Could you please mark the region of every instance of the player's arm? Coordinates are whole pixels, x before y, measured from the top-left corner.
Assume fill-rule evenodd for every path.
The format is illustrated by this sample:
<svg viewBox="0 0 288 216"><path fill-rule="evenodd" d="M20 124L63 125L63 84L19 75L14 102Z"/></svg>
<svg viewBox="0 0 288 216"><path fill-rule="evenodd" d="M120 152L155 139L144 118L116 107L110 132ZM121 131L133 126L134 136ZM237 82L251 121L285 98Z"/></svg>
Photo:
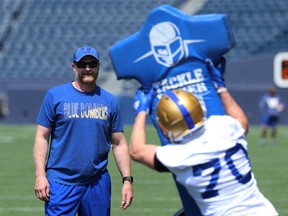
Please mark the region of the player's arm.
<svg viewBox="0 0 288 216"><path fill-rule="evenodd" d="M136 93L134 105L135 113L135 118L133 127L130 139L130 154L133 160L143 164L153 169L155 169L154 161L157 145L150 145L146 144L146 118L148 114L151 104L154 93L153 88L149 93L145 94L140 88Z"/></svg>
<svg viewBox="0 0 288 216"><path fill-rule="evenodd" d="M50 190L49 189L49 185L48 181L46 177L45 164L46 166L46 160L51 129L38 125L37 128L36 132L34 145L33 152L35 171L35 184L34 189L36 197L43 201L48 201L49 199Z"/></svg>
<svg viewBox="0 0 288 216"><path fill-rule="evenodd" d="M131 175L131 165L129 153L128 145L125 138L124 133L120 132L114 132L116 133L112 133L111 138L112 149L116 164L120 172L122 177L132 176ZM133 199L133 191L132 182L128 181L124 181L123 183L122 192L122 197L120 207L124 210L128 208L131 204Z"/></svg>
<svg viewBox="0 0 288 216"><path fill-rule="evenodd" d="M284 112L286 109L286 104L282 98L280 96L280 104L278 106L278 111L280 112Z"/></svg>
<svg viewBox="0 0 288 216"><path fill-rule="evenodd" d="M147 166L155 170L154 161L157 145L150 145L146 144L146 133L145 129L146 125L146 120L147 112L143 111L141 111L136 115L131 135L130 142L130 154L133 160L146 165Z"/></svg>
<svg viewBox="0 0 288 216"><path fill-rule="evenodd" d="M223 92L219 91L219 96L222 102L224 108L227 114L228 115L238 120L244 129L246 134L248 133L249 125L249 123L246 115L242 109L234 99L229 92L228 92L225 88ZM221 88L218 89L221 90Z"/></svg>
<svg viewBox="0 0 288 216"><path fill-rule="evenodd" d="M214 66L211 60L207 59L206 61L212 81L214 84L218 94L222 102L224 108L227 114L228 115L238 120L244 129L246 134L248 133L249 125L247 117L243 110L228 91L226 87L224 76L225 72L226 60L222 56L220 63L216 66Z"/></svg>

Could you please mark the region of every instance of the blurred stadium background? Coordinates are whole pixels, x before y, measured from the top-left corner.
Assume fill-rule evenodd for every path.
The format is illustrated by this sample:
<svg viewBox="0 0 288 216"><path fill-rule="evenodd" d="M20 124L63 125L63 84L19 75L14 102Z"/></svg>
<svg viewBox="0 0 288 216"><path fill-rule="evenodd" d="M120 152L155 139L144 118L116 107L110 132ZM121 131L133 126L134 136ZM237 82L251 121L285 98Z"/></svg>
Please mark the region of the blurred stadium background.
<svg viewBox="0 0 288 216"><path fill-rule="evenodd" d="M229 17L237 45L226 55L228 61L226 78L229 89L243 107L247 114L251 124L260 124L260 118L258 107L258 100L267 87L273 84L273 59L277 53L288 51L288 4L287 0L174 0L139 0L135 1L129 0L28 0L0 0L0 99L2 107L2 116L7 115L0 119L0 123L34 123L44 95L48 88L73 79L73 73L71 69L72 54L76 48L86 44L94 46L98 49L101 59L101 72L98 84L118 96L126 124L132 123L134 116L131 115L133 99L138 83L126 80L117 81L109 55L108 50L113 44L138 31L141 27L150 11L161 4L169 4L189 14L226 13ZM287 89L279 88L279 92L288 103ZM286 112L281 124L287 124L288 112Z"/></svg>

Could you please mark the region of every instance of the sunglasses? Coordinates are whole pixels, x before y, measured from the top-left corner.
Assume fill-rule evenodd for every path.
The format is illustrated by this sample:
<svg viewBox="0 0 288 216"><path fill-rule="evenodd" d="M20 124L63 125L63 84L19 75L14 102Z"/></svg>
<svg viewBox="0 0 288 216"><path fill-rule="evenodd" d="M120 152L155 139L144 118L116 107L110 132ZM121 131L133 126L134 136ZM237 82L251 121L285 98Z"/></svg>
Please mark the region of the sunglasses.
<svg viewBox="0 0 288 216"><path fill-rule="evenodd" d="M80 62L82 61L78 62L75 62L76 66L79 68L86 68L87 66L88 64L90 68L95 68L99 65L99 61L85 62Z"/></svg>

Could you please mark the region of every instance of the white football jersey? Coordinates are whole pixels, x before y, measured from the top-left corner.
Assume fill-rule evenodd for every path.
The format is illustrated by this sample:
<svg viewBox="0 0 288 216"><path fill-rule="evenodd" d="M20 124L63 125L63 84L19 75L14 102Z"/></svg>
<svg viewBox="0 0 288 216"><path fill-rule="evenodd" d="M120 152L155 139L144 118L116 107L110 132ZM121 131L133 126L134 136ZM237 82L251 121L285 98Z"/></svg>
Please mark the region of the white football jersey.
<svg viewBox="0 0 288 216"><path fill-rule="evenodd" d="M203 129L193 134L193 140L189 141L185 144L174 144L158 147L156 153L158 160L173 173L176 175L176 180L185 187L189 193L195 200L203 215L232 216L273 216L278 214L272 204L262 195L257 186L257 183L252 172L245 137L244 130L238 121L229 116L211 116L206 122Z"/></svg>

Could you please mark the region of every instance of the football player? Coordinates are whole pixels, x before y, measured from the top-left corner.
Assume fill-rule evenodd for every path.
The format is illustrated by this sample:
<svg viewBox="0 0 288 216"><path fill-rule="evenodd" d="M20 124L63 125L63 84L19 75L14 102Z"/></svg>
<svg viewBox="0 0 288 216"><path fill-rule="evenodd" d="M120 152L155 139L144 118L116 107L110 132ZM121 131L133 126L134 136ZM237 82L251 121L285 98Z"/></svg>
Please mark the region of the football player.
<svg viewBox="0 0 288 216"><path fill-rule="evenodd" d="M162 96L157 105L156 112L158 124L170 143L164 146L153 144L146 144L146 135L145 130L146 120L154 93L153 88L149 93L145 94L140 88L136 95L136 101L138 101L138 105L135 110L136 116L130 140L130 152L132 159L160 172L167 171L173 173L177 182L182 185L187 192L196 202L203 216L204 215L219 215L223 216L228 215L246 215L260 216L264 215L268 216L279 215L274 207L263 195L259 190L256 180L252 171L245 136L248 131L248 121L246 115L225 87L222 74L215 70L211 72L212 80L217 84L217 91L227 115L212 115L207 119L198 100L192 93L182 90L169 90ZM193 213L185 211L185 215L193 215Z"/></svg>

